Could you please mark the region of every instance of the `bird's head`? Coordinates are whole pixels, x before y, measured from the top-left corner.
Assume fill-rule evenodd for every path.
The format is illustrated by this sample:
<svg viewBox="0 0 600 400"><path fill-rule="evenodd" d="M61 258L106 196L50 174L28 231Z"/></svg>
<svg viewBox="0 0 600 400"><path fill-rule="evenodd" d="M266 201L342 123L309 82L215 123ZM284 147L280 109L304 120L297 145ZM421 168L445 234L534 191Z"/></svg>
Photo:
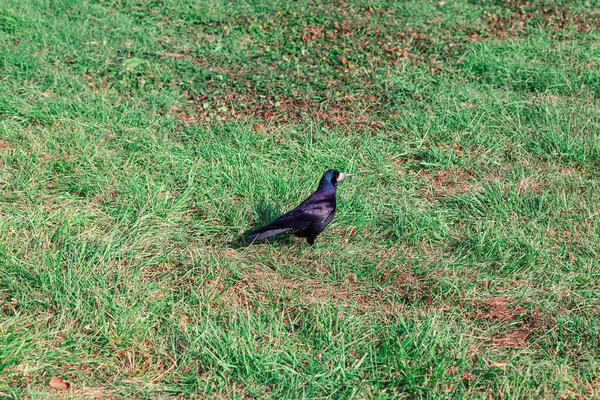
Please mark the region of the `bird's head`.
<svg viewBox="0 0 600 400"><path fill-rule="evenodd" d="M338 182L339 182L346 178L354 176L354 174L345 173L341 173L333 169L329 169L331 170L326 171L323 176L320 183L319 187L330 184L336 187Z"/></svg>

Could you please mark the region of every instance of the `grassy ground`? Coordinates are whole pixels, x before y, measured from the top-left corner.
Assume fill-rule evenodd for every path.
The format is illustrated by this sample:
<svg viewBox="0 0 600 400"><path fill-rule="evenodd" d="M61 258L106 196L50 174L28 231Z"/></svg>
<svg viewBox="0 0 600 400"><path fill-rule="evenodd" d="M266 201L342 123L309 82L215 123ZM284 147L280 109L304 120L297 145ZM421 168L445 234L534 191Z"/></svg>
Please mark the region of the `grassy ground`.
<svg viewBox="0 0 600 400"><path fill-rule="evenodd" d="M409 1L250 1L168 0L160 1L0 0L0 396L19 398L96 397L375 398L600 398L600 261L600 14L594 1L503 0ZM360 175L340 185L336 220L318 239L315 251L297 239L245 248L233 244L242 232L295 205L314 189L322 173L330 167ZM48 386L51 377L67 379L72 385L65 391Z"/></svg>

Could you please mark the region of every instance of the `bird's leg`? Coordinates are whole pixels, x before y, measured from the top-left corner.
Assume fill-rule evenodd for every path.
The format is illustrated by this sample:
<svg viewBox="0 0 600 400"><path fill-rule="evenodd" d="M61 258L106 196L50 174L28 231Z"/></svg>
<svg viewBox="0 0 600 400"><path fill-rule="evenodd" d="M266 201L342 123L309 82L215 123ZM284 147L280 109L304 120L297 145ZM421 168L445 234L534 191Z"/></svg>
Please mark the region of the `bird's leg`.
<svg viewBox="0 0 600 400"><path fill-rule="evenodd" d="M315 237L307 237L307 239L306 239L309 245L314 248L314 245Z"/></svg>

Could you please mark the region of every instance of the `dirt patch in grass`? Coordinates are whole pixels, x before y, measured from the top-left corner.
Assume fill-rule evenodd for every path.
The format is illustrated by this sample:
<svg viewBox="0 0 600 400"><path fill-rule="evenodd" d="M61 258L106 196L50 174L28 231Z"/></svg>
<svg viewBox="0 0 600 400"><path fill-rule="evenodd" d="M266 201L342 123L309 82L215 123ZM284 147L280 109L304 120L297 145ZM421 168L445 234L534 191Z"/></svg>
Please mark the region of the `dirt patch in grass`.
<svg viewBox="0 0 600 400"><path fill-rule="evenodd" d="M214 95L222 89L209 89L205 91L212 94L192 93L189 89L183 92L185 99L196 105L191 109L173 108L169 111L174 112L177 119L189 123L209 124L228 121L258 119L262 123L255 125L257 131L265 131L265 126L277 126L301 123L306 120L312 120L322 124L325 128L346 127L363 130L374 130L383 128L384 114L380 114L390 100L365 94L352 95L345 93L334 95L327 93L318 94L317 98L299 89L290 94L281 93L275 88L268 93L262 94L258 89L253 89L248 77L240 76L240 72L228 75L228 79L240 82L243 89L239 89L236 84L226 88L227 93L223 95ZM327 86L333 88L337 83L327 82ZM285 81L281 83L282 87L286 85Z"/></svg>
<svg viewBox="0 0 600 400"><path fill-rule="evenodd" d="M521 348L526 346L526 339L530 336L530 332L520 329L509 331L505 336L497 337L493 338L491 342L494 346L514 348Z"/></svg>
<svg viewBox="0 0 600 400"><path fill-rule="evenodd" d="M63 398L108 399L115 399L118 391L117 389L101 388L95 387L77 386L77 382L70 382L71 385L68 389L64 390L50 388L45 394L50 398Z"/></svg>
<svg viewBox="0 0 600 400"><path fill-rule="evenodd" d="M468 168L452 168L439 170L433 173L426 171L421 171L420 174L427 185L423 189L425 197L441 197L467 193L474 190L477 191L481 189L480 183L472 176Z"/></svg>
<svg viewBox="0 0 600 400"><path fill-rule="evenodd" d="M504 297L493 297L484 301L483 304L484 309L479 311L478 317L486 320L507 322L512 320L523 313L525 309L518 305L514 305L511 299Z"/></svg>
<svg viewBox="0 0 600 400"><path fill-rule="evenodd" d="M519 181L516 188L517 194L521 195L530 192L538 194L541 193L542 186L535 178L531 177L527 177Z"/></svg>
<svg viewBox="0 0 600 400"><path fill-rule="evenodd" d="M429 198L434 198L458 195L473 192L481 192L485 184L495 183L499 182L509 190L515 190L518 195L522 195L530 193L539 194L552 184L546 179L533 176L529 176L519 180L515 187L509 185L503 182L502 175L502 171L495 170L488 173L487 176L480 178L473 176L469 168L449 168L435 171L418 171L424 183L421 188L424 197Z"/></svg>
<svg viewBox="0 0 600 400"><path fill-rule="evenodd" d="M490 297L479 304L476 314L476 319L483 320L493 325L504 326L508 327L499 329L486 344L496 347L521 348L530 344L527 339L540 334L546 333L554 324L550 316L542 314L540 310L534 307L529 307L517 304L512 300L506 297Z"/></svg>
<svg viewBox="0 0 600 400"><path fill-rule="evenodd" d="M362 312L370 312L381 311L383 305L387 304L383 309L391 312L397 311L397 307L392 306L393 303L386 299L385 293L373 290L365 291L364 287L351 278L343 285L329 285L308 279L289 279L274 271L263 268L256 267L246 272L244 276L224 291L219 300L230 306L241 306L252 309L256 308L259 303L272 303L282 301L288 303L300 305L331 304L342 307L353 308Z"/></svg>

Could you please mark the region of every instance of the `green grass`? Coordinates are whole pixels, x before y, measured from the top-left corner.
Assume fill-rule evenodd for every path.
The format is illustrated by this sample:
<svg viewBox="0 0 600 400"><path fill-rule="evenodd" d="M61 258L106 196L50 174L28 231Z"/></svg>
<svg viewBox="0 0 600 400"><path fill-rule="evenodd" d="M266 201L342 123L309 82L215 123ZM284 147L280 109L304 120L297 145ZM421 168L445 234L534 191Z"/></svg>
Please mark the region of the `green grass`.
<svg viewBox="0 0 600 400"><path fill-rule="evenodd" d="M600 33L600 14L594 1L363 1L165 1L0 0L0 398L121 398L212 397L253 398L600 398L600 269ZM247 247L234 245L242 233L295 205L312 191L327 167L360 174L339 186L338 213L313 250L296 238ZM71 381L71 390L62 392L49 386L52 376Z"/></svg>

